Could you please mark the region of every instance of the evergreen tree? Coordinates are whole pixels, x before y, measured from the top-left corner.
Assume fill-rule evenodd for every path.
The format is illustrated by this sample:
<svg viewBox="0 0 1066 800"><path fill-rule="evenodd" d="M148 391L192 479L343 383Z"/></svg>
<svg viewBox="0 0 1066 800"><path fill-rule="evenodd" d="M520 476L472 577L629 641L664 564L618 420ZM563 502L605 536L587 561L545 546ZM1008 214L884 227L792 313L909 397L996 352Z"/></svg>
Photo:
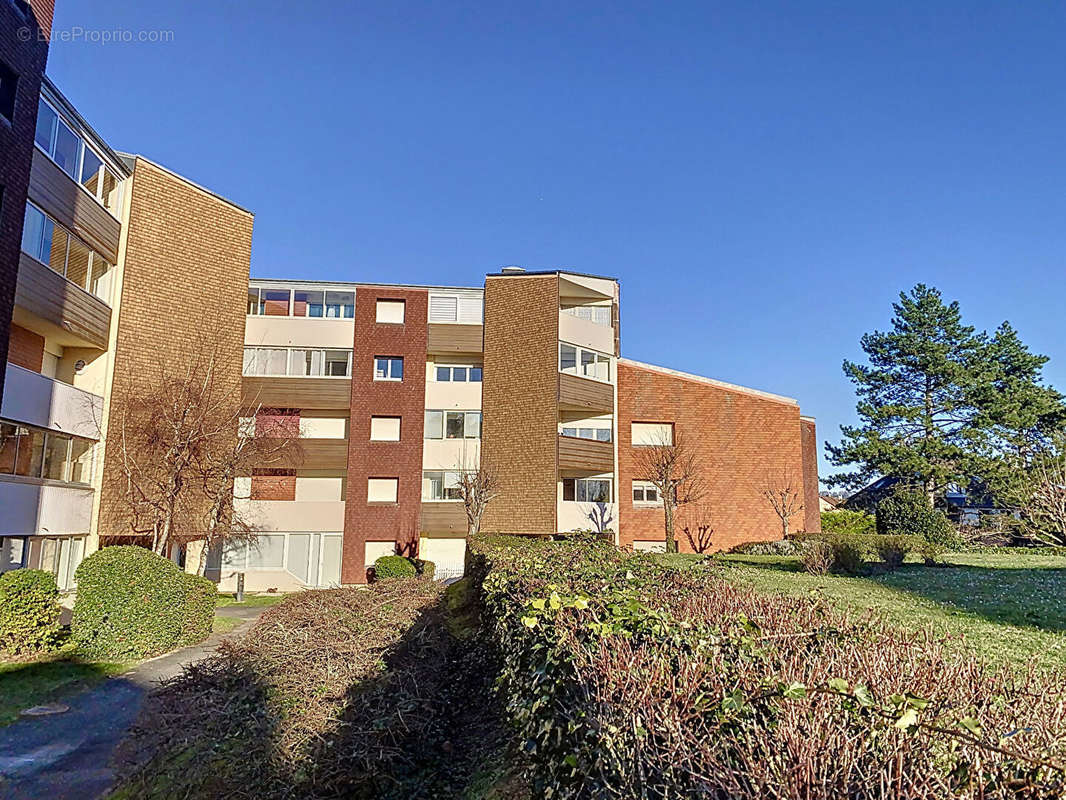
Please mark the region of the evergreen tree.
<svg viewBox="0 0 1066 800"><path fill-rule="evenodd" d="M1003 469L1005 453L1047 435L1066 419L1062 396L1042 383L1041 369L1048 358L1031 353L1007 322L991 337L963 324L958 302L945 304L938 290L920 284L893 305L892 330L865 334L860 341L870 365L844 362L844 372L857 387L859 427L842 426L843 439L839 445L826 444L832 464L853 467L852 471L828 478L827 483L857 488L880 476L898 477L920 486L930 503L950 485L968 486L975 477L991 482Z"/></svg>

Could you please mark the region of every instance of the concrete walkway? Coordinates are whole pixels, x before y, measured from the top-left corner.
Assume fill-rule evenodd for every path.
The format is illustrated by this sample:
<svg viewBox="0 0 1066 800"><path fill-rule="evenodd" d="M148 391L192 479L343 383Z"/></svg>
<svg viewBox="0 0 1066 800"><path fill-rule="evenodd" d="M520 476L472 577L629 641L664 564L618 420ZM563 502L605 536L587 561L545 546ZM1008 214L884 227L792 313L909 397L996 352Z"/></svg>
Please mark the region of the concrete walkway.
<svg viewBox="0 0 1066 800"><path fill-rule="evenodd" d="M224 607L216 610L218 615L242 620L241 624L230 632L213 635L199 645L181 649L142 663L128 672L63 701L70 711L49 716L22 719L0 730L0 797L4 800L93 800L110 789L114 777L110 762L113 752L137 717L146 694L161 681L179 674L184 666L202 659L211 653L223 639L241 635L265 611L265 607Z"/></svg>

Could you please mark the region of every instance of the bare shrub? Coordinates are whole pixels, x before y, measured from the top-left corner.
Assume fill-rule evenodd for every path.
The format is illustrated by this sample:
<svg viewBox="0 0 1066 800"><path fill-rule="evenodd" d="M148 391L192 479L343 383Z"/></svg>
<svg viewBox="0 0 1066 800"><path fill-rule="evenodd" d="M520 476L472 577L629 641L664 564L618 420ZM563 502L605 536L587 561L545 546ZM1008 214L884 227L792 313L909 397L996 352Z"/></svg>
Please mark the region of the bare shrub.
<svg viewBox="0 0 1066 800"><path fill-rule="evenodd" d="M819 540L811 540L803 544L801 552L801 564L806 572L817 575L827 575L833 567L833 549L827 542Z"/></svg>

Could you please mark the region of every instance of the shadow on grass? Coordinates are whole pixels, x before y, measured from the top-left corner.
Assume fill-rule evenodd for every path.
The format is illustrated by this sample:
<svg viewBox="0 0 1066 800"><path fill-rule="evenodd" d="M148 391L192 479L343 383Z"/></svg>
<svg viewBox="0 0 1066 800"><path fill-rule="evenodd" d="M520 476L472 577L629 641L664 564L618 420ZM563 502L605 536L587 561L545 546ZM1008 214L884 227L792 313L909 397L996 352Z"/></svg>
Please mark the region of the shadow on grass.
<svg viewBox="0 0 1066 800"><path fill-rule="evenodd" d="M69 648L31 661L11 662L0 662L0 727L14 722L19 718L20 711L33 706L54 702L91 687L106 679L122 672L128 664L84 661L77 658Z"/></svg>

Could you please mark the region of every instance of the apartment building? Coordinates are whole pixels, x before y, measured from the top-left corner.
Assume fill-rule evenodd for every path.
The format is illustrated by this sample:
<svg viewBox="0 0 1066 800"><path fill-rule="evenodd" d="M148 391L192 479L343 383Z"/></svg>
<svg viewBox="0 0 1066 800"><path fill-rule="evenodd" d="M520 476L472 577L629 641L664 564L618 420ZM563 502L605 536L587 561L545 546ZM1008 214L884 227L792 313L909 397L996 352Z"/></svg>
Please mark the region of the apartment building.
<svg viewBox="0 0 1066 800"><path fill-rule="evenodd" d="M18 108L29 121L30 139L24 155L25 193L5 192L3 203L5 247L14 235L16 258L10 322L3 316L6 353L0 421L0 571L26 566L53 571L62 590L74 588L74 573L82 558L110 537L129 537L119 496L104 477L114 473L119 447L107 436L109 421L131 388L148 379L163 356L176 362L187 356L203 319L192 311L204 307L205 287L211 287L210 317L233 356L219 365L219 375L236 397L240 393L244 295L248 284L252 214L144 157L113 151L46 76L24 98L20 78ZM0 0L0 14L11 15L10 0ZM8 216L18 219L13 234Z"/></svg>
<svg viewBox="0 0 1066 800"><path fill-rule="evenodd" d="M272 423L280 416L303 442L303 458L297 466L258 470L240 481L238 510L261 531L256 544L237 544L209 557L209 574L227 588L244 572L249 590L363 583L376 557L397 552L433 560L446 575L462 572L467 522L458 491L459 475L483 464L499 475L500 492L483 519L483 531L541 535L578 530L610 531L619 545L649 550L663 548L663 508L653 485L639 479L638 449L681 435L698 451L705 491L697 512L712 523L712 549L780 537L780 522L762 494L768 476L790 475L803 487L806 509L793 527L819 530L815 428L793 399L620 358L619 281L562 270L535 272L508 268L486 277L482 288L252 280L249 285L242 382L244 405ZM687 507L677 528L682 550L694 549L682 533Z"/></svg>

